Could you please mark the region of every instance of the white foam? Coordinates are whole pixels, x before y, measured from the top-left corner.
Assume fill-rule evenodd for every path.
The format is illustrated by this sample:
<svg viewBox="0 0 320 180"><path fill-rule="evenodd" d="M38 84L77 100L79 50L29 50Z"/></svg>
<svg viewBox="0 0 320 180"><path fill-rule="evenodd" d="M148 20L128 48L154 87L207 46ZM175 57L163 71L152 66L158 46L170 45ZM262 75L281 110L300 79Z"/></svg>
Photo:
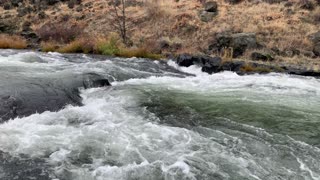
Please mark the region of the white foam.
<svg viewBox="0 0 320 180"><path fill-rule="evenodd" d="M71 174L70 179L100 180L105 179L195 179L210 179L210 175L224 178L237 177L252 179L260 179L276 172L275 176L281 174L281 163L276 159L279 155L276 147L264 145L263 150L272 153L267 157L256 156L261 152L254 152L250 155L249 147L264 144L263 139L255 138L245 141L243 132L239 138L226 134L218 130L208 129L205 135L187 129L159 124L156 120L148 118L152 115L139 105L139 93L144 90L154 93L172 91L203 95L210 97L222 92L226 94L236 94L235 99L240 96L243 101L255 100L254 95L262 96L266 103L277 103L300 108L311 102L315 110L320 105L318 100L320 81L312 78L302 78L279 74L240 76L231 72L226 72L210 75L202 73L196 66L188 68L178 68L185 72L196 74L195 77L180 78L174 77L152 77L144 79L132 79L125 81L112 83L113 88L96 88L82 91L83 102L84 106L80 107L68 106L59 112L46 112L12 120L0 125L0 150L17 156L22 153L34 157L46 158L49 163L54 167L57 177L66 177L66 174ZM95 68L101 69L113 63L108 61L77 65L78 69ZM317 174L301 164L300 168L308 172L310 177L318 178ZM131 73L139 72L124 68ZM297 172L293 171L293 175L298 176ZM257 132L263 129L256 128ZM171 66L176 66L171 61ZM259 151L263 148L257 148Z"/></svg>

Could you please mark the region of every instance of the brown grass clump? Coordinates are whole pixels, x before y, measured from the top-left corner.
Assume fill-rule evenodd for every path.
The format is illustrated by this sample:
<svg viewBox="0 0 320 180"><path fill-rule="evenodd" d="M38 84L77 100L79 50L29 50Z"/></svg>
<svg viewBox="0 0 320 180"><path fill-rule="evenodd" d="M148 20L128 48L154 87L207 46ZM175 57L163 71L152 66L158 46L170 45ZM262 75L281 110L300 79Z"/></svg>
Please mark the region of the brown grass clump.
<svg viewBox="0 0 320 180"><path fill-rule="evenodd" d="M157 59L161 59L162 57L161 55L155 54L148 51L147 49L143 48L136 48L134 49L122 49L116 54L117 56L129 58L134 57L140 58Z"/></svg>
<svg viewBox="0 0 320 180"><path fill-rule="evenodd" d="M83 38L77 39L75 40L58 49L57 51L61 53L91 53L95 52L95 43L96 43L94 39L90 38L85 38L81 37Z"/></svg>
<svg viewBox="0 0 320 180"><path fill-rule="evenodd" d="M27 48L27 44L25 39L19 36L13 35L0 34L0 49L23 49Z"/></svg>
<svg viewBox="0 0 320 180"><path fill-rule="evenodd" d="M271 69L264 67L253 67L253 66L249 64L245 64L242 68L241 66L241 71L244 72L251 72L266 73L270 73L271 71Z"/></svg>
<svg viewBox="0 0 320 180"><path fill-rule="evenodd" d="M57 51L57 50L59 47L59 45L55 42L50 41L48 42L42 42L40 45L42 51L45 52L52 52Z"/></svg>

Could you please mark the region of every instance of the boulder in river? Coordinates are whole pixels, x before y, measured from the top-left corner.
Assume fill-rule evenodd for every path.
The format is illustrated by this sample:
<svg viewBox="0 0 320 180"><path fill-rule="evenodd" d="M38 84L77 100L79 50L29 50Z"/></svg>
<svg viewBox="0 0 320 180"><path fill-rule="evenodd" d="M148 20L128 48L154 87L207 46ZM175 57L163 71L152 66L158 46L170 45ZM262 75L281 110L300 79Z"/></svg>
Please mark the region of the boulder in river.
<svg viewBox="0 0 320 180"><path fill-rule="evenodd" d="M87 88L107 86L111 85L108 80L97 74L93 73L89 73L82 75L68 75L61 78L53 79L35 79L27 81L17 81L13 83L4 84L0 84L1 88L0 97L0 122L13 118L18 117L27 116L36 113L41 113L45 111L57 111L69 104L76 105L81 105L81 98L79 94L79 88Z"/></svg>
<svg viewBox="0 0 320 180"><path fill-rule="evenodd" d="M235 72L240 75L248 74L259 73L263 74L272 72L283 73L298 75L306 76L310 76L318 78L320 77L320 71L311 70L303 68L286 66L271 65L267 65L262 63L254 62L249 63L240 60L224 61L219 57L199 56L195 56L184 54L178 55L175 59L178 65L186 67L193 65L198 65L203 72L210 74L217 73L223 71L230 71Z"/></svg>

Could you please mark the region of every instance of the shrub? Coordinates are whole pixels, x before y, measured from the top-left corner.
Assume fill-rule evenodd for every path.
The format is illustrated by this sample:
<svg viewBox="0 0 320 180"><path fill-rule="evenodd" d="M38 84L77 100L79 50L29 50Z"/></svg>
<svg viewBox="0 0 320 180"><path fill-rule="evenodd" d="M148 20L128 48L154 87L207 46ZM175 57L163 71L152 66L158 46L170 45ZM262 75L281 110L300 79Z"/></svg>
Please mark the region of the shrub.
<svg viewBox="0 0 320 180"><path fill-rule="evenodd" d="M316 13L318 14L314 14L313 19L315 24L316 22L316 24L320 23L320 14Z"/></svg>
<svg viewBox="0 0 320 180"><path fill-rule="evenodd" d="M147 50L144 48L137 48L135 49L121 49L118 54L116 54L117 56L129 58L134 57L140 58L157 59L161 59L162 57L161 55L152 53Z"/></svg>
<svg viewBox="0 0 320 180"><path fill-rule="evenodd" d="M300 2L299 3L301 8L304 9L309 10L313 10L315 8L313 2L309 0L300 0Z"/></svg>
<svg viewBox="0 0 320 180"><path fill-rule="evenodd" d="M3 49L23 49L27 48L27 43L25 39L19 36L13 35L0 34L0 48Z"/></svg>
<svg viewBox="0 0 320 180"><path fill-rule="evenodd" d="M158 1L147 1L149 2L145 2L145 11L148 18L153 19L155 20L164 16L166 12L164 10L161 6Z"/></svg>
<svg viewBox="0 0 320 180"><path fill-rule="evenodd" d="M58 51L56 50L60 47L56 44L58 43L53 42L49 41L51 42L42 42L40 45L42 51L45 52L51 52Z"/></svg>
<svg viewBox="0 0 320 180"><path fill-rule="evenodd" d="M63 53L93 53L95 50L95 41L90 38L82 38L75 40L64 46L58 49L57 51Z"/></svg>
<svg viewBox="0 0 320 180"><path fill-rule="evenodd" d="M234 53L234 51L232 47L225 47L221 49L220 55L221 57L224 62L228 61L232 61Z"/></svg>
<svg viewBox="0 0 320 180"><path fill-rule="evenodd" d="M263 73L267 73L271 72L271 69L266 67L253 67L253 66L249 64L244 64L246 65L242 66L240 70L243 72L252 72Z"/></svg>
<svg viewBox="0 0 320 180"><path fill-rule="evenodd" d="M44 41L53 41L63 43L68 43L74 40L82 34L83 34L83 28L81 25L77 24L73 24L71 25L65 22L63 23L48 23L44 25L40 28L36 30L37 35Z"/></svg>
<svg viewBox="0 0 320 180"><path fill-rule="evenodd" d="M118 47L116 38L115 37L111 37L111 39L109 41L105 40L98 40L96 49L97 51L97 53L105 55L115 55L119 53L120 51L119 47Z"/></svg>

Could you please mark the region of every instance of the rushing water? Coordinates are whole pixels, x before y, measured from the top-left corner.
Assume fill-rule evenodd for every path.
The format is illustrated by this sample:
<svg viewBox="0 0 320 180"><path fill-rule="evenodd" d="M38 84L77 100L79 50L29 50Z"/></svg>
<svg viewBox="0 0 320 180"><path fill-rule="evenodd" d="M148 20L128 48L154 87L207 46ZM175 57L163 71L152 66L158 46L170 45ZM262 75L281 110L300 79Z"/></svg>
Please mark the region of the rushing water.
<svg viewBox="0 0 320 180"><path fill-rule="evenodd" d="M15 80L26 81L31 78L43 79L51 76L65 78L71 74L96 73L112 81L112 87L81 89L82 106L68 106L56 112L47 112L13 119L0 125L0 180L23 179L92 180L195 180L320 180L320 80L311 78L278 74L239 76L231 72L226 72L210 75L201 72L197 67L183 68L177 67L174 62L162 62L139 59L109 59L102 57L90 57L83 55L44 54L32 52L0 51L0 86L10 86Z"/></svg>

